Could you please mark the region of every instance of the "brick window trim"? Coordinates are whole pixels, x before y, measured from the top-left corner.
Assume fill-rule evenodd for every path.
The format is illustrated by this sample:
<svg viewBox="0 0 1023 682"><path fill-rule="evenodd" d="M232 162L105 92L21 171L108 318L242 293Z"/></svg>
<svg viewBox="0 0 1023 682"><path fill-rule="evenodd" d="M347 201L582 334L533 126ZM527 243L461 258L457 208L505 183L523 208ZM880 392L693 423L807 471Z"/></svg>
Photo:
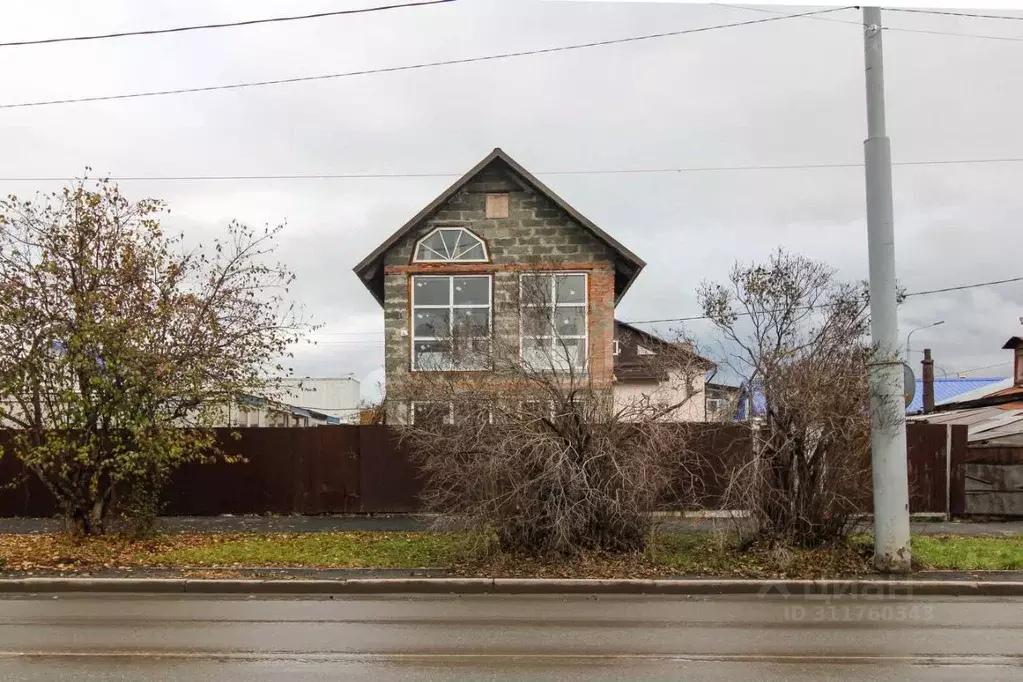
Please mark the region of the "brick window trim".
<svg viewBox="0 0 1023 682"><path fill-rule="evenodd" d="M517 272L521 273L536 272L583 272L596 273L605 272L613 275L613 269L605 263L566 263L556 262L534 263L505 263L501 264L487 263L462 263L448 262L446 263L416 263L408 265L388 265L384 267L384 275L445 274L487 274L501 272Z"/></svg>

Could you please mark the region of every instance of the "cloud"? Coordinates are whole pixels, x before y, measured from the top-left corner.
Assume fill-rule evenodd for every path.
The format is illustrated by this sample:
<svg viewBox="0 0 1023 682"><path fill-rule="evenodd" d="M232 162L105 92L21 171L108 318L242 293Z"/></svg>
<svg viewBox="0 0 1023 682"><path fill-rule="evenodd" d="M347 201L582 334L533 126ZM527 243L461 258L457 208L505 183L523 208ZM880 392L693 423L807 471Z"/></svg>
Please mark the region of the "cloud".
<svg viewBox="0 0 1023 682"><path fill-rule="evenodd" d="M90 164L98 175L462 172L497 145L535 171L860 162L865 131L861 29L856 25L800 19L608 47L416 71L205 94L0 111L5 138L0 177L74 175ZM2 102L159 89L355 70L558 45L761 18L761 13L715 5L468 2L363 16L145 38L0 50ZM733 260L761 260L779 245L830 262L848 279L867 276L863 170L856 168L541 177L549 186L650 263L618 310L624 320L698 314L693 289L703 279L723 279ZM288 223L279 255L299 275L294 294L324 326L320 346L296 348L295 369L304 375L366 374L382 364L382 313L350 268L452 181L452 177L354 180L124 183L128 195L166 198L173 211L167 223L195 240L217 233L232 217L254 225ZM1016 68L1023 44L891 31L885 34L889 131L896 160L1023 157L1018 125L1023 109ZM899 166L894 173L898 278L910 291L1018 276L1023 164ZM932 346L939 365L958 370L1007 360L1002 338L1019 332L1023 287L1015 285L911 299L899 310L903 331L943 318L946 325L914 336L913 343ZM279 2L180 2L169 5L102 0L85 9L71 0L51 0L44 8L24 1L6 9L0 40L76 34L268 16L281 13ZM890 15L891 26L1011 35L1011 27L944 17ZM51 184L5 182L0 191L30 194ZM333 8L327 0L307 0L302 13ZM828 15L856 23L856 12Z"/></svg>

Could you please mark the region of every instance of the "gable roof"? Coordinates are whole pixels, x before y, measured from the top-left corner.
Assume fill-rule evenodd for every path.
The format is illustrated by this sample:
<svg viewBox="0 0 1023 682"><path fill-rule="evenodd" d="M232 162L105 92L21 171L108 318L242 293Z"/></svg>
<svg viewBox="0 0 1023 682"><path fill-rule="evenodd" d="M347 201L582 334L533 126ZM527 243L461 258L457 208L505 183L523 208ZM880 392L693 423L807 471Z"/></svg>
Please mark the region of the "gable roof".
<svg viewBox="0 0 1023 682"><path fill-rule="evenodd" d="M615 303L623 296L646 263L575 209L530 173L500 148L496 148L420 211L381 244L353 269L378 301L383 304L383 258L387 251L458 192L486 167L497 161L503 162L531 188L552 202L616 253L615 274Z"/></svg>
<svg viewBox="0 0 1023 682"><path fill-rule="evenodd" d="M1013 336L1003 345L1002 349L1014 349L1018 348L1023 345L1023 339L1017 336Z"/></svg>

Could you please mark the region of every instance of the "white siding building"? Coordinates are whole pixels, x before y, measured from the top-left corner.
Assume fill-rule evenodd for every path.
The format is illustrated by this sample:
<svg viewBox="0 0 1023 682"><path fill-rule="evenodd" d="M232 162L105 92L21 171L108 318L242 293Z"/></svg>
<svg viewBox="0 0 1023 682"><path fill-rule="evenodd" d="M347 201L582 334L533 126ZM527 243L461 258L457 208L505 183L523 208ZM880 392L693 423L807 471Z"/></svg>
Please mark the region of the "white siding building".
<svg viewBox="0 0 1023 682"><path fill-rule="evenodd" d="M341 423L355 424L359 422L360 382L352 376L327 378L290 378L283 380L278 400L283 403L325 414L336 419Z"/></svg>
<svg viewBox="0 0 1023 682"><path fill-rule="evenodd" d="M653 408L682 404L661 418L665 421L688 422L707 421L705 373L714 367L714 363L695 354L679 354L679 346L615 319L615 334L613 343L614 369L613 399L615 409L619 410L629 405L648 405ZM671 366L684 358L690 363L687 367Z"/></svg>

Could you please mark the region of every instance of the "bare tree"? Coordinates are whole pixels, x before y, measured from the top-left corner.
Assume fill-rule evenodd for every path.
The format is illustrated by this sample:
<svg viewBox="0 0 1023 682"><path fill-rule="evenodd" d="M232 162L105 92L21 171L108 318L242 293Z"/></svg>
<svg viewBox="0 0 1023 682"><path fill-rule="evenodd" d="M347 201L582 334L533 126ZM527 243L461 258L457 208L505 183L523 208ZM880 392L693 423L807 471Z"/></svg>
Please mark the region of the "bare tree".
<svg viewBox="0 0 1023 682"><path fill-rule="evenodd" d="M785 544L813 546L844 539L855 525L859 514L869 503L870 477L869 460L871 411L866 377L873 350L869 346L866 286L839 281L831 267L779 249L765 264L735 265L726 284L702 284L698 294L704 311L724 335L726 346L732 349L729 363L744 380L746 415L754 432L754 457L733 470L726 502L730 508L749 510L757 537ZM886 419L900 418L897 406L886 406Z"/></svg>
<svg viewBox="0 0 1023 682"><path fill-rule="evenodd" d="M158 223L165 206L157 200L129 201L110 182L82 180L35 203L12 197L0 202L0 396L0 419L18 431L11 452L51 490L75 533L101 533L115 494L148 519L157 513L161 484L178 464L217 453L210 427L241 394L270 394L274 389L265 377L283 372L282 361L303 325L283 297L293 276L279 264L266 263L279 228L257 231L232 223L226 240L213 242L212 248L183 249L179 238L167 237Z"/></svg>
<svg viewBox="0 0 1023 682"><path fill-rule="evenodd" d="M646 544L652 523L649 513L677 487L679 470L691 464L684 425L663 423L665 416L704 396L691 385L708 370L707 363L686 344L668 344L648 361L690 385L691 390L672 393L678 400L668 403L651 396L615 405L610 376L598 376L588 368L586 343L580 343L580 325L586 324L586 314L572 314L559 298L573 295L558 275L525 276L514 303L497 312L493 321L480 318L476 324L452 324L432 371L418 371L388 393L388 416L406 415L400 432L425 471L424 503L470 529L495 532L503 550L539 554L572 554L583 550L636 551ZM430 337L443 338L445 330L434 330Z"/></svg>

